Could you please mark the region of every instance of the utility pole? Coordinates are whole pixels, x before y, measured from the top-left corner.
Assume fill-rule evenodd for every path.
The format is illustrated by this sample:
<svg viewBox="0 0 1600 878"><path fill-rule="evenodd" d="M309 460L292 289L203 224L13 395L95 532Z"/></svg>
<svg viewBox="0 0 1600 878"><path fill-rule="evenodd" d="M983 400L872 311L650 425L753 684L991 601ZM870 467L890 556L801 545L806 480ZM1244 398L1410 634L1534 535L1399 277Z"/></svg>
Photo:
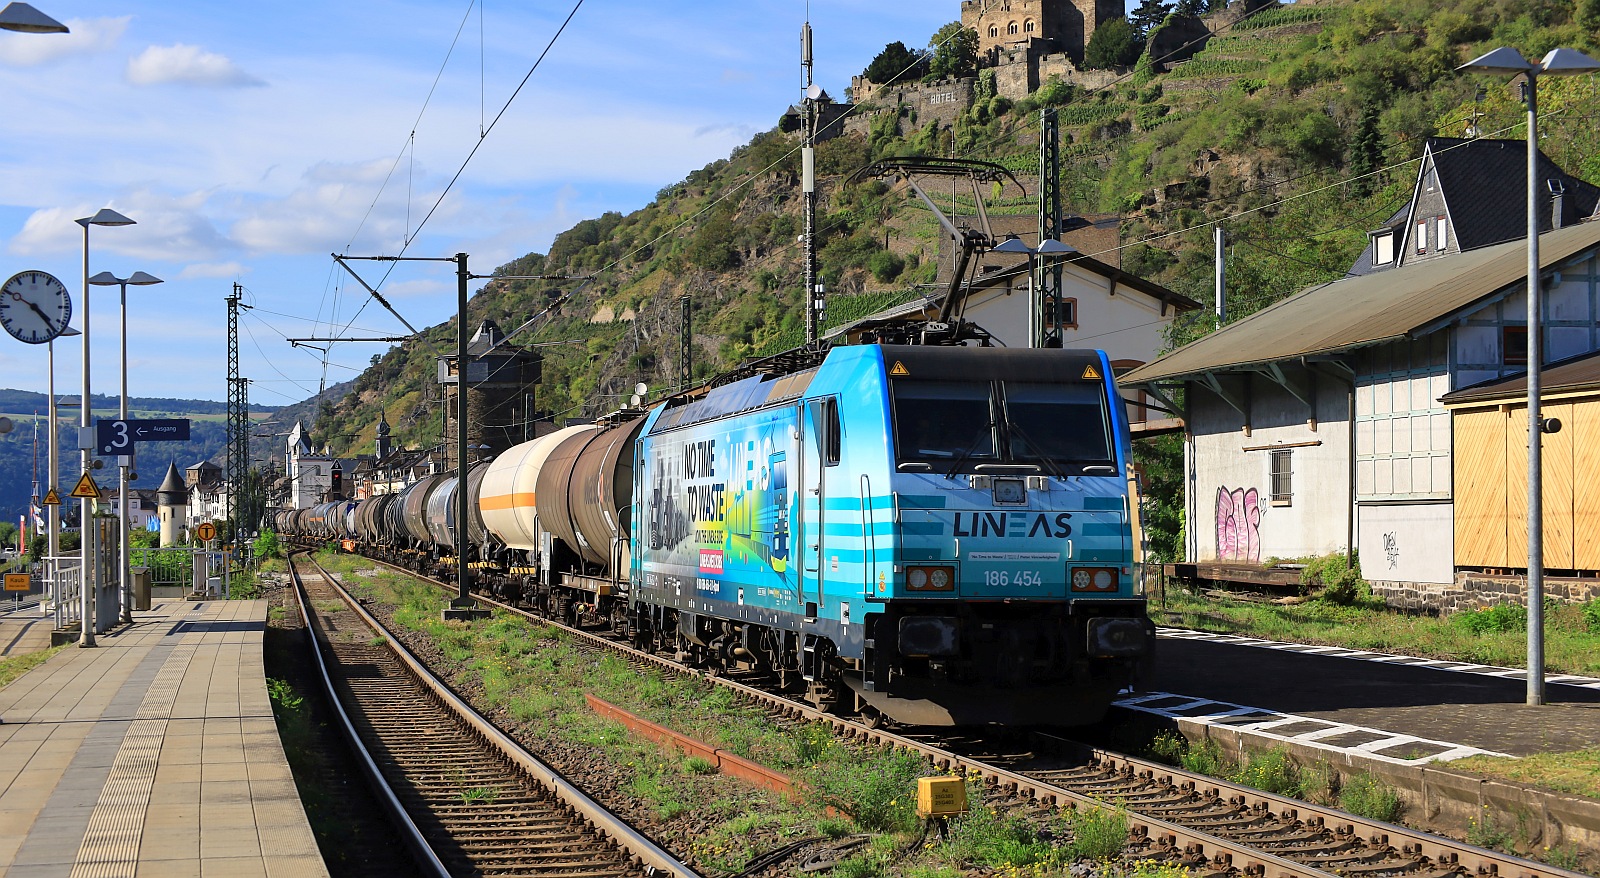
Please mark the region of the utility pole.
<svg viewBox="0 0 1600 878"><path fill-rule="evenodd" d="M226 299L228 310L227 371L228 394L227 405L227 442L225 479L228 486L228 515L234 526L234 539L237 546L247 524L244 520L243 496L249 463L247 381L240 376L239 355L238 313L242 294L242 285L233 283L231 294Z"/></svg>
<svg viewBox="0 0 1600 878"><path fill-rule="evenodd" d="M1060 175L1059 130L1057 111L1051 107L1041 110L1039 237L1041 247L1045 240L1060 240L1063 208L1059 183ZM1033 342L1043 348L1060 348L1064 344L1061 309L1061 295L1063 268L1059 260L1038 259L1036 270L1037 287L1040 291L1045 318L1040 332L1035 334ZM1030 312L1034 313L1039 304L1030 306Z"/></svg>
<svg viewBox="0 0 1600 878"><path fill-rule="evenodd" d="M1219 225L1214 227L1215 273L1214 281L1215 311L1219 325L1226 322L1226 307L1225 294L1226 286L1225 257L1226 237L1224 229Z"/></svg>
<svg viewBox="0 0 1600 878"><path fill-rule="evenodd" d="M693 354L691 297L683 296L680 301L681 309L680 381L679 390L686 390L693 381L693 367L692 362Z"/></svg>
<svg viewBox="0 0 1600 878"><path fill-rule="evenodd" d="M816 102L823 92L813 81L814 56L811 25L807 22L802 29L802 60L805 77L804 126L802 153L803 175L803 207L804 225L803 229L806 345L813 346L818 342L820 324L823 318L824 292L817 276L817 250L815 236L816 192L816 175L814 146L818 116Z"/></svg>

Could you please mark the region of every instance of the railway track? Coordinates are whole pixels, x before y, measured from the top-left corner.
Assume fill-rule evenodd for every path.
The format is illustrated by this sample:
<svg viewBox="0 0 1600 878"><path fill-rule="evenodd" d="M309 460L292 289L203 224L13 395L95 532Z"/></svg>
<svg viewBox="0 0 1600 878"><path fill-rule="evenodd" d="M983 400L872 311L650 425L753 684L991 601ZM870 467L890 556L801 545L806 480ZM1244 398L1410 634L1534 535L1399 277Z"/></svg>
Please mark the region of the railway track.
<svg viewBox="0 0 1600 878"><path fill-rule="evenodd" d="M643 875L697 877L693 871L600 807L469 709L401 647L335 580L311 560L291 558L291 572L329 693L379 794L425 873L438 876L528 876L532 878L606 878Z"/></svg>
<svg viewBox="0 0 1600 878"><path fill-rule="evenodd" d="M840 736L871 746L901 747L923 754L935 767L958 774L976 774L989 786L994 802L1026 811L1068 806L1123 807L1130 817L1129 855L1170 862L1211 874L1239 874L1260 878L1315 878L1330 875L1413 878L1468 876L1503 878L1587 878L1582 874L1427 833L1280 796L1047 735L1035 735L1019 748L1014 734L951 736L923 731L905 735L851 721L725 677L709 675L596 633L567 626L498 600L476 594L477 601L567 631L597 648L618 652L637 665L651 665L733 688L739 695L783 718L829 723ZM455 587L391 564L386 567L454 593Z"/></svg>

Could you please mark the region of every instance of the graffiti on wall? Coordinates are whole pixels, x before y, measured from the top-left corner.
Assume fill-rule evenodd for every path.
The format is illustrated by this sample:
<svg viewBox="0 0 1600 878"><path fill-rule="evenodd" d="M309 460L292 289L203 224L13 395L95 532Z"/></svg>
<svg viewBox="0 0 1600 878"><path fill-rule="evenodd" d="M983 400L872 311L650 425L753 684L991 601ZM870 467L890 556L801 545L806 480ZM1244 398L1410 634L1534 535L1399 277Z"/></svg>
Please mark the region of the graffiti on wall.
<svg viewBox="0 0 1600 878"><path fill-rule="evenodd" d="M1262 515L1257 488L1231 489L1219 486L1216 503L1217 550L1219 560L1233 560L1260 563L1261 542L1259 528Z"/></svg>

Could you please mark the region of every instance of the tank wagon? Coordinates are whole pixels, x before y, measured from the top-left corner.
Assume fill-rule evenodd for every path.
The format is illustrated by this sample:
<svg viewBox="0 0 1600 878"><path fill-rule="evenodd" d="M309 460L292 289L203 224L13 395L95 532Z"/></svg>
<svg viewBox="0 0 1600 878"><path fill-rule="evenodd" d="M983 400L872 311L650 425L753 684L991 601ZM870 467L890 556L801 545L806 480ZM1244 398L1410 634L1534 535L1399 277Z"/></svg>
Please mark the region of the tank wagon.
<svg viewBox="0 0 1600 878"><path fill-rule="evenodd" d="M674 396L648 411L627 411L524 443L469 471L466 546L474 585L575 624L600 624L705 669L758 671L821 707L877 714L912 724L1073 724L1095 722L1154 649L1141 583L1137 503L1125 413L1103 352L922 346L862 345L834 348L816 367L781 375L757 374L698 395ZM424 478L400 494L366 499L344 518L362 550L438 573L454 565L454 475Z"/></svg>

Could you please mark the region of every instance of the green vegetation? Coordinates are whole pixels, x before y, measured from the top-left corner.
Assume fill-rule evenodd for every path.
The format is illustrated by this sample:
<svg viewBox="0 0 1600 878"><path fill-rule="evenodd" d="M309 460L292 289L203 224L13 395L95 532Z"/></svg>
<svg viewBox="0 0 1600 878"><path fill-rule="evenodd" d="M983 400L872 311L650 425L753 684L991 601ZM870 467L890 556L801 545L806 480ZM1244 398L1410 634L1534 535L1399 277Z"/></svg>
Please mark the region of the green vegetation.
<svg viewBox="0 0 1600 878"><path fill-rule="evenodd" d="M1525 624L1519 607L1501 607L1444 617L1408 615L1364 605L1345 606L1319 598L1295 605L1270 604L1214 594L1196 595L1174 586L1153 597L1152 613L1165 624L1266 638L1511 667L1523 666L1526 656ZM1547 604L1545 650L1547 672L1600 676L1600 632L1589 627L1586 605L1551 604Z"/></svg>
<svg viewBox="0 0 1600 878"><path fill-rule="evenodd" d="M1339 791L1338 802L1342 809L1361 816L1393 823L1398 822L1404 811L1404 806L1394 789L1363 772L1354 775L1344 780Z"/></svg>
<svg viewBox="0 0 1600 878"><path fill-rule="evenodd" d="M45 650L0 658L0 688L4 687L21 675L43 663L67 646L63 645Z"/></svg>
<svg viewBox="0 0 1600 878"><path fill-rule="evenodd" d="M692 819L698 825L692 854L711 871L737 872L779 838L869 836L860 850L838 866L836 874L958 874L973 866L1027 868L1038 874L1066 874L1074 861L1113 859L1128 840L1128 817L1115 810L1062 811L1024 819L996 812L980 782L968 781L969 814L951 820L947 840L919 842L924 825L914 812L917 778L937 773L925 760L911 754L862 747L837 739L821 723L777 723L764 711L740 702L730 691L702 681L637 670L617 656L589 654L563 633L505 614L472 625L441 620L444 592L414 585L389 572L356 574L365 561L331 554L325 563L364 599L396 603L395 622L430 639L446 656L466 668L452 683L480 692L489 710L503 710L514 733L582 747L611 760L625 774L625 793L646 803L659 820ZM717 773L709 761L668 752L588 710L583 695L589 693L678 731L791 775L816 792L798 802L770 795ZM490 792L462 787L462 802L485 801Z"/></svg>

